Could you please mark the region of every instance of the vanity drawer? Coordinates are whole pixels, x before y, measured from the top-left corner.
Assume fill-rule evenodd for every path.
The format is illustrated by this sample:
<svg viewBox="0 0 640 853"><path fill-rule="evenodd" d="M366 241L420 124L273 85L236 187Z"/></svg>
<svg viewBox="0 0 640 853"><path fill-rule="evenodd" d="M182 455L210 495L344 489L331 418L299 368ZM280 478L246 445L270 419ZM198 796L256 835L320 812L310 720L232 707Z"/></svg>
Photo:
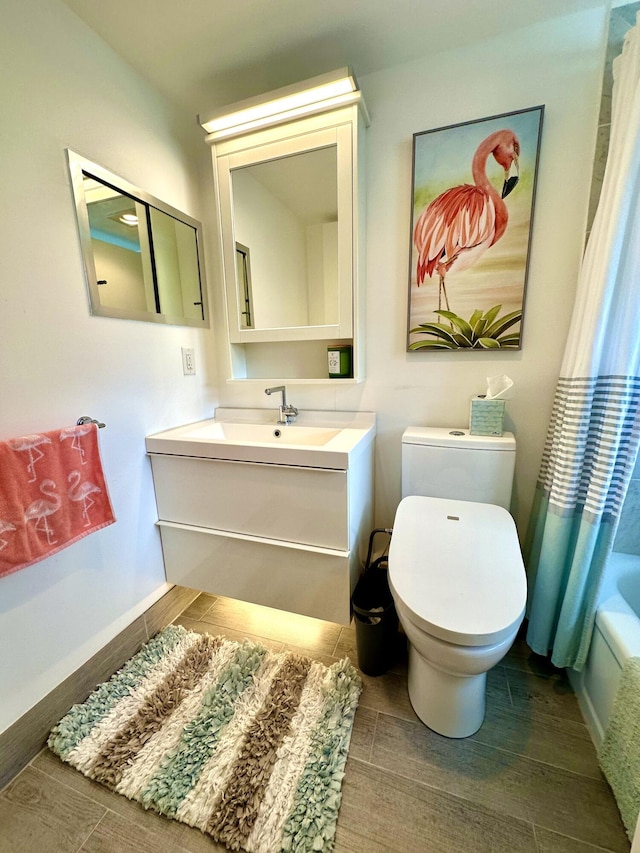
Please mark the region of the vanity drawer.
<svg viewBox="0 0 640 853"><path fill-rule="evenodd" d="M220 595L345 625L349 625L351 591L356 582L358 563L352 553L230 533L159 521L167 580L173 583Z"/></svg>
<svg viewBox="0 0 640 853"><path fill-rule="evenodd" d="M345 551L349 550L347 479L346 471L154 454L150 454L159 516L160 520Z"/></svg>

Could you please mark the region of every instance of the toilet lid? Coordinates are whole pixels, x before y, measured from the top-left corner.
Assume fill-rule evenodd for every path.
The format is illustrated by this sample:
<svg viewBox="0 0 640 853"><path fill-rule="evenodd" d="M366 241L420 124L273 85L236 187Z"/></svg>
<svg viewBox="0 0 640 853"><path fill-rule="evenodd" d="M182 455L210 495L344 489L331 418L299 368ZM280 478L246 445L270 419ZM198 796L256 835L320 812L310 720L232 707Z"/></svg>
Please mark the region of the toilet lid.
<svg viewBox="0 0 640 853"><path fill-rule="evenodd" d="M431 635L459 645L489 645L506 639L523 617L526 600L526 577L514 522L507 510L494 505L409 495L400 502L395 518L389 554L389 581L393 592L411 612L412 621Z"/></svg>

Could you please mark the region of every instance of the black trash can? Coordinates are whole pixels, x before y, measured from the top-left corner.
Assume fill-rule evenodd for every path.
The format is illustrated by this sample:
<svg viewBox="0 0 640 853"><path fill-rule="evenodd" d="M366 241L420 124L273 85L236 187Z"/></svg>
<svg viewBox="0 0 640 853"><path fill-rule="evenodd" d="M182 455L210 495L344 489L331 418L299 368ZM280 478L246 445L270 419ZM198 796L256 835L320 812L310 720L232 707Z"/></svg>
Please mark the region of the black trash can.
<svg viewBox="0 0 640 853"><path fill-rule="evenodd" d="M366 567L364 572L357 584L352 597L352 604L354 612L358 661L359 668L366 674L376 676L384 674L393 663L397 647L398 619L388 581L388 560L386 556L378 559ZM373 537L377 530L370 535Z"/></svg>

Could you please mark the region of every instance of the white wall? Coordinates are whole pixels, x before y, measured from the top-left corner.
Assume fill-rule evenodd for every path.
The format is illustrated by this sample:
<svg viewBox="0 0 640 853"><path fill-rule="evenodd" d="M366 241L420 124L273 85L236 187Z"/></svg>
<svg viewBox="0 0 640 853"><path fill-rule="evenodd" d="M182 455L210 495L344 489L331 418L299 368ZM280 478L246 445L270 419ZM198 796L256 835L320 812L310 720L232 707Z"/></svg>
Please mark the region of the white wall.
<svg viewBox="0 0 640 853"><path fill-rule="evenodd" d="M606 13L605 6L458 51L444 53L360 80L373 121L367 137L368 226L367 230L368 378L361 386L293 387L288 396L301 408L377 411L376 524L390 524L400 496L400 435L407 424L466 425L469 397L483 390L486 376L505 372L516 381L516 395L507 410L519 444L515 508L521 531L525 527L567 329L582 248L603 60ZM217 333L90 317L64 153L67 146L210 225L211 195L200 208L196 186L212 187L210 158L191 117L171 108L57 0L4 0L0 42L1 174L3 225L0 235L0 439L70 424L87 413L108 423L101 435L103 458L118 522L59 554L0 581L0 732L100 647L163 589L163 574L150 472L143 445L144 434L209 415L218 395L224 405L269 406L261 387L226 385L216 368L225 348L219 319ZM412 133L543 103L546 107L522 352L507 354L405 353ZM221 314L220 262L209 230L208 274L214 295L212 310ZM198 376L182 377L180 346L195 347Z"/></svg>
<svg viewBox="0 0 640 853"><path fill-rule="evenodd" d="M525 530L567 331L582 253L604 57L607 11L603 8L519 31L463 51L450 53L365 79L363 86L373 118L369 136L368 189L368 374L371 378L361 402L380 412L379 460L377 486L378 511L385 523L391 522L399 494L399 438L408 422L438 426L468 425L469 397L484 391L487 376L505 373L515 381L515 397L507 406L508 419L518 441L514 510L522 535ZM515 353L406 354L405 350L406 290L409 241L412 133L483 116L488 116L545 103L545 110L523 331L523 350Z"/></svg>
<svg viewBox="0 0 640 853"><path fill-rule="evenodd" d="M505 373L515 380L515 398L507 404L508 425L517 434L518 448L514 509L521 533L525 530L566 335L583 244L603 64L607 11L603 8L565 17L464 49L430 56L425 38L425 59L359 79L372 119L367 134L367 382L356 387L290 388L288 397L300 408L377 411L376 523L391 525L400 495L400 438L408 424L467 426L470 397L484 391L487 376ZM524 325L524 345L520 353L407 353L405 349L410 228L412 133L538 105L546 104ZM264 405L260 390L220 388L225 404Z"/></svg>
<svg viewBox="0 0 640 853"><path fill-rule="evenodd" d="M66 426L85 413L107 422L100 434L103 462L118 523L84 539L55 556L0 580L0 732L94 653L166 589L150 471L144 448L144 434L211 415L216 395L212 335L205 331L90 316L65 154L67 146L198 219L211 215L198 204L198 182L210 179L209 154L192 115L179 112L160 97L58 0L3 0L0 33L0 204L3 210L0 237L0 439ZM198 372L195 377L183 377L180 346L194 347Z"/></svg>

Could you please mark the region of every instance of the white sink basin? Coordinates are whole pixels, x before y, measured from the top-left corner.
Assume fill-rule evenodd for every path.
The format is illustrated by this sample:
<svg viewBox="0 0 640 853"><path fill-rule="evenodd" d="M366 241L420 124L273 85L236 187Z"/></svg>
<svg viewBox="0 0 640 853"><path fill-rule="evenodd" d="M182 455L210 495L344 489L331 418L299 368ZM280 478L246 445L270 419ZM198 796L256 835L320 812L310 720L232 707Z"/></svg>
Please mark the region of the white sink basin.
<svg viewBox="0 0 640 853"><path fill-rule="evenodd" d="M295 425L265 424L218 422L214 420L206 422L184 433L184 437L208 440L222 440L237 443L277 443L281 445L306 445L313 446L324 445L338 434L341 430L317 427Z"/></svg>
<svg viewBox="0 0 640 853"><path fill-rule="evenodd" d="M375 414L348 412L301 412L293 424L285 425L277 424L277 411L262 409L228 409L218 408L215 418L189 424L146 437L147 452L176 455L328 468L348 469L351 454L371 443L375 435Z"/></svg>

